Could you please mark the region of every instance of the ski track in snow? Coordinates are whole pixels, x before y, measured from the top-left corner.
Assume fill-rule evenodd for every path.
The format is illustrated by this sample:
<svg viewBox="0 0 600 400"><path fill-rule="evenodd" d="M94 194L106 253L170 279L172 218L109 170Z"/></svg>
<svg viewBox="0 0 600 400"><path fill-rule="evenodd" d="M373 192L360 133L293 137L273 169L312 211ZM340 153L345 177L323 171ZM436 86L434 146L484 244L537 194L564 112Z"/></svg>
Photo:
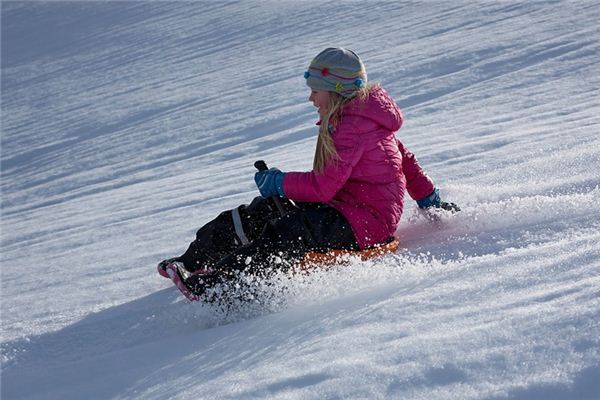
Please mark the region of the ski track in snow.
<svg viewBox="0 0 600 400"><path fill-rule="evenodd" d="M260 2L2 2L2 117L1 162L2 219L1 320L2 398L11 399L384 398L423 399L600 399L600 95L600 6L593 1L501 2L326 3ZM398 233L402 244L398 253L364 263L355 262L306 276L280 277L262 289L270 299L263 305L249 304L227 313L205 305L188 303L153 269L160 259L182 253L200 225L255 196L253 161L261 158L285 171L311 168L316 115L301 75L313 55L331 45L354 48L366 62L370 80L380 81L402 107L406 122L398 134L438 184L445 199L459 203L463 212L431 220L408 201Z"/></svg>

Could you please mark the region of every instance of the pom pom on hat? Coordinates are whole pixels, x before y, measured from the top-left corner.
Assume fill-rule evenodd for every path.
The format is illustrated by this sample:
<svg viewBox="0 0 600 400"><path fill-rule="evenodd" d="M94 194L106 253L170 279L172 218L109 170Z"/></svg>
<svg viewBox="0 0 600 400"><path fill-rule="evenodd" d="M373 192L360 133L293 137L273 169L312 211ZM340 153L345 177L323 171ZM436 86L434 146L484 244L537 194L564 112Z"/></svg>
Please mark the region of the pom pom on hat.
<svg viewBox="0 0 600 400"><path fill-rule="evenodd" d="M312 61L308 69L304 74L307 85L314 90L323 90L335 92L345 97L351 97L356 94L359 88L363 87L367 81L367 75L364 65L358 55L351 50L343 48L327 48L317 55Z"/></svg>

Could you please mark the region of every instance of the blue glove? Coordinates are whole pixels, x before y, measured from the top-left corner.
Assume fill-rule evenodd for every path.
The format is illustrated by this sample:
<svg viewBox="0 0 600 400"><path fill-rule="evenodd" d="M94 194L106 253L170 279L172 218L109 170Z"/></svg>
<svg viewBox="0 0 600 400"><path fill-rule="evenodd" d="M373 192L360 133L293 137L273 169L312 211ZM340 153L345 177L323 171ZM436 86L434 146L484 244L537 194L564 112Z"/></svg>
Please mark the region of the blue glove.
<svg viewBox="0 0 600 400"><path fill-rule="evenodd" d="M428 196L424 198L417 201L418 206L423 209L426 208L434 207L439 208L441 204L441 199L439 195L439 191L436 187L433 192Z"/></svg>
<svg viewBox="0 0 600 400"><path fill-rule="evenodd" d="M454 203L449 203L441 200L439 193L439 191L436 187L433 192L428 196L424 198L417 201L419 208L423 209L432 207L437 208L441 208L448 211L455 212L460 211L460 207Z"/></svg>
<svg viewBox="0 0 600 400"><path fill-rule="evenodd" d="M276 169L271 169L269 170L256 172L254 179L258 188L260 192L262 197L268 198L273 196L286 197L283 188L283 181L284 173Z"/></svg>

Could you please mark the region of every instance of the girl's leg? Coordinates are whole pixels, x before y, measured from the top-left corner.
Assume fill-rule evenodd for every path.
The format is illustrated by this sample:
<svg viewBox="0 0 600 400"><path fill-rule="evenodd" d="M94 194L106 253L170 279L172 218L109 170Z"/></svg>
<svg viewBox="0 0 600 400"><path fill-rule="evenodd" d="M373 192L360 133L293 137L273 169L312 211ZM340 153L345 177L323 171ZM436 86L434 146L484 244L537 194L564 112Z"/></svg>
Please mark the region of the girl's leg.
<svg viewBox="0 0 600 400"><path fill-rule="evenodd" d="M259 237L249 244L238 248L213 265L213 274L199 276L195 275L188 278L185 283L194 293L201 295L206 289L219 283L230 281L240 272L265 277L277 271L286 270L302 259L307 251L326 251L333 248L340 249L358 250L359 248L349 223L338 211L328 205L315 203L303 203L297 208L289 211L287 215L269 220L265 225Z"/></svg>
<svg viewBox="0 0 600 400"><path fill-rule="evenodd" d="M202 269L213 269L216 263L234 251L258 238L263 227L269 220L277 217L278 212L274 204L271 200L260 197L256 197L249 205L242 205L235 209L222 212L218 217L205 225L197 231L196 238L190 245L185 253L176 259L184 264L186 270L192 272Z"/></svg>

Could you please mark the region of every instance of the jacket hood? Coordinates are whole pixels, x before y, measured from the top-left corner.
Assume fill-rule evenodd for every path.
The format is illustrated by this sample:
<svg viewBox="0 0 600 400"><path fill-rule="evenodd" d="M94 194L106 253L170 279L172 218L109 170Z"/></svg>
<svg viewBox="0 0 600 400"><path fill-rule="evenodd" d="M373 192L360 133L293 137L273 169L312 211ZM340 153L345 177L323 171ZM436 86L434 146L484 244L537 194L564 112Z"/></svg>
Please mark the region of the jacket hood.
<svg viewBox="0 0 600 400"><path fill-rule="evenodd" d="M383 88L379 86L375 86L370 91L367 100L360 100L358 97L352 100L344 107L343 115L348 116L358 116L372 121L393 132L399 130L402 124L403 120L401 111L394 101Z"/></svg>

